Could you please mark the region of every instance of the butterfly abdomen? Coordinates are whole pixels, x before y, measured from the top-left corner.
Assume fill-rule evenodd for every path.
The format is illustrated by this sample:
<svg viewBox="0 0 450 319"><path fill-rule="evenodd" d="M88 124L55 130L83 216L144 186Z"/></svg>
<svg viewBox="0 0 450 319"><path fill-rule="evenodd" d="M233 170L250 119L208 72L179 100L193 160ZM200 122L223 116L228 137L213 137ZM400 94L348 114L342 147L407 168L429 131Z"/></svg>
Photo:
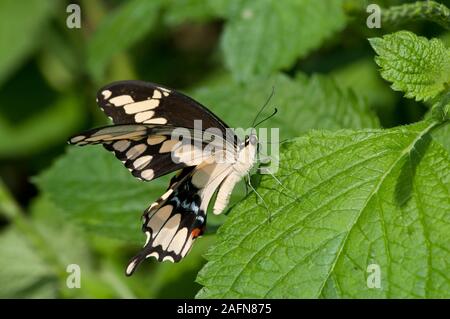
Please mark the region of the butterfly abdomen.
<svg viewBox="0 0 450 319"><path fill-rule="evenodd" d="M213 214L220 214L227 207L232 192L235 186L243 177L247 175L253 166L255 162L256 158L256 146L252 144L248 144L248 145L242 148L238 154L238 157L236 162L232 164L232 170L230 174L223 180L217 193L216 199L213 210Z"/></svg>
<svg viewBox="0 0 450 319"><path fill-rule="evenodd" d="M242 178L242 176L236 172L234 172L227 176L227 177L222 183L217 193L216 200L213 209L213 213L217 215L223 212L223 210L227 207L232 192L235 186Z"/></svg>

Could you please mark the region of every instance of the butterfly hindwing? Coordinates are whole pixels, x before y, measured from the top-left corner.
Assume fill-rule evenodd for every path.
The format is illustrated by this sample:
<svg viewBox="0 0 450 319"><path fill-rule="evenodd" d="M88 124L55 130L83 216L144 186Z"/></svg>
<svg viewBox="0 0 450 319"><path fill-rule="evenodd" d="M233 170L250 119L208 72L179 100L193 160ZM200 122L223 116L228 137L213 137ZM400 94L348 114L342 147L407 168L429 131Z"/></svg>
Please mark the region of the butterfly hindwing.
<svg viewBox="0 0 450 319"><path fill-rule="evenodd" d="M192 176L194 171L193 167L183 168L183 170L171 180L171 184L165 194L164 194L146 210L143 216L143 223L142 230L147 235L147 240L141 252L132 258L126 270L126 275L131 275L134 271L138 264L146 258L153 257L160 261L164 261L179 262L190 250L195 239L203 234L206 224L206 212L201 209L201 198L199 194L199 189L192 184Z"/></svg>
<svg viewBox="0 0 450 319"><path fill-rule="evenodd" d="M232 169L231 165L225 163L221 164L204 162L198 166L185 168L176 176L172 179L169 189L154 203L145 211L142 229L147 236L147 240L141 252L131 260L126 270L127 275L131 275L139 263L146 258L154 257L159 261L179 262L187 254L196 238L204 233L206 225L206 214L210 200Z"/></svg>

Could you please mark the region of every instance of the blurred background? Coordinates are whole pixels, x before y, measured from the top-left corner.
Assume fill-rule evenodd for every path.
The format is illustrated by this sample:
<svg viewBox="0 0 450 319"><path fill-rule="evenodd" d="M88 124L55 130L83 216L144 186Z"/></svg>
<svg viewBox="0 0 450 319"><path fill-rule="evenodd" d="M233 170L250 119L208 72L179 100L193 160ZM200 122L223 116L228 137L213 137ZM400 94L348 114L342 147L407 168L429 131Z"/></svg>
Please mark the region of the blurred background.
<svg viewBox="0 0 450 319"><path fill-rule="evenodd" d="M392 91L379 75L367 38L406 28L426 37L440 37L449 44L450 37L437 24L415 21L400 25L387 25L380 29L368 29L366 23L368 2L363 0L287 1L305 3L305 11L298 11L298 22L289 20L291 15L267 11L267 7L278 1L174 0L88 1L16 0L0 0L0 298L193 298L200 287L194 280L205 261L203 255L214 240L214 233L227 216L210 219L208 234L198 241L187 259L179 264L159 264L153 261L146 262L133 277L127 279L123 273L128 260L145 240L140 228L140 214L166 188L167 178L147 184L135 181L113 156L99 148L70 149L66 144L68 137L83 130L108 123L95 102L95 94L100 87L114 80L137 79L158 83L187 93L207 106L231 126L248 124L269 95L273 85L281 98L272 100L273 104L304 116L291 122L287 133L283 132L283 114L270 125L280 128L284 137L298 136L313 128L341 128L347 125L333 123L333 114L324 114L322 119L308 123L308 114L294 108L326 105L327 99L308 100L315 86L307 81L313 78L356 96L375 120L347 127L390 127L413 122L422 118L428 110L427 105L403 98L401 93ZM66 285L68 264L78 264L81 270L81 288L71 290ZM289 30L282 34L265 29L264 23ZM372 1L383 7L400 4L408 1ZM285 87L302 95L283 100ZM244 48L256 46L252 39L259 40L259 48L251 54ZM67 6L72 3L78 4L80 28L77 28L76 8ZM237 201L245 195L240 186L232 201Z"/></svg>

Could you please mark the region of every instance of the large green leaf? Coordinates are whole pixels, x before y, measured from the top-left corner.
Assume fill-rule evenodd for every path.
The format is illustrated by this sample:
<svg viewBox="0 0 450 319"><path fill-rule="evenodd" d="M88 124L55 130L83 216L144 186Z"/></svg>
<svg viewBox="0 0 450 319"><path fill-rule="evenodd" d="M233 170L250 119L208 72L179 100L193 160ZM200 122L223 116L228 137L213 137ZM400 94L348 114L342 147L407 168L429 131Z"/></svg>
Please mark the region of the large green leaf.
<svg viewBox="0 0 450 319"><path fill-rule="evenodd" d="M426 100L434 97L443 91L450 82L450 49L446 48L441 40L437 39L429 40L407 31L402 31L387 35L382 38L374 38L370 39L370 43L378 55L375 60L381 68L381 74L383 78L392 83L392 89L404 92L406 97L418 100Z"/></svg>
<svg viewBox="0 0 450 319"><path fill-rule="evenodd" d="M318 48L325 40L345 26L345 18L342 8L342 1L338 0L323 1L309 0L287 0L283 1L273 0L243 0L239 1L230 1L226 12L228 20L225 27L222 44L226 64L238 80L246 80L256 75L269 74L274 71L291 67L297 59L303 57L312 50Z"/></svg>
<svg viewBox="0 0 450 319"><path fill-rule="evenodd" d="M14 71L39 43L40 35L46 22L50 15L55 2L51 1L28 0L30 1L1 0L0 5L0 85L10 73Z"/></svg>
<svg viewBox="0 0 450 319"><path fill-rule="evenodd" d="M435 123L422 122L418 124L386 130L338 131L333 133L317 131L287 143L283 147L278 176L284 186L279 186L270 176L264 177L258 189L269 208L271 221L267 220L269 213L253 195L236 207L218 233L217 244L211 248L207 256L208 262L199 275L198 280L204 287L197 297L220 298L275 298L394 297L450 297L450 279L448 275L450 232L450 159L448 153L430 139L428 134ZM379 265L381 272L381 288L367 288L367 269L370 264Z"/></svg>

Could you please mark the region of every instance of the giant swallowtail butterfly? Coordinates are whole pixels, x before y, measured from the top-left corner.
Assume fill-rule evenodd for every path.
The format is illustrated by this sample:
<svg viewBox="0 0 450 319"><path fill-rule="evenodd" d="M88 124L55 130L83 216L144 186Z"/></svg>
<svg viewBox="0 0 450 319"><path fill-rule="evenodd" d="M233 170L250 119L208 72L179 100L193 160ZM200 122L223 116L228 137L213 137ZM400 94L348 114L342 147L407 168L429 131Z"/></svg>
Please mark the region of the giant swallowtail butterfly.
<svg viewBox="0 0 450 319"><path fill-rule="evenodd" d="M146 181L150 181L163 175L179 170L178 174L173 177L166 192L144 211L142 229L147 238L144 247L129 263L126 269L126 274L131 276L138 264L146 258L153 257L160 261L178 262L187 255L196 239L205 232L206 212L213 195L217 194L213 209L214 214L222 213L227 205L234 186L250 171L256 160L258 139L253 130L243 141L231 132L224 122L199 103L180 93L156 84L138 81L123 81L110 84L100 89L97 95L97 104L112 120L114 125L93 129L70 138L69 143L77 145L101 144L115 155L136 178ZM177 128L182 128L192 133L189 143L173 137L173 133ZM202 120L202 132L195 132L194 120ZM203 151L213 143L213 151L204 156ZM214 129L206 141L202 133ZM221 161L216 160L221 156ZM198 156L199 150L202 156Z"/></svg>

